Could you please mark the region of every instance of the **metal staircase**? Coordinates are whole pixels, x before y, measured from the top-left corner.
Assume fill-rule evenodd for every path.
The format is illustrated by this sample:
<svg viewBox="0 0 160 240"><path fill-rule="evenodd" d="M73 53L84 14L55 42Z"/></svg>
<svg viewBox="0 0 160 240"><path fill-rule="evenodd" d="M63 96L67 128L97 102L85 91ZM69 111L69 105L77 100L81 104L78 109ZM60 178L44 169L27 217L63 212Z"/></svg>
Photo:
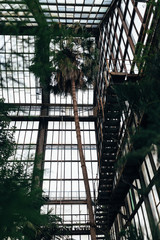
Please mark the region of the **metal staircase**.
<svg viewBox="0 0 160 240"><path fill-rule="evenodd" d="M97 205L96 212L96 219L97 229L104 234L104 236L99 239L105 239L105 235L104 230L107 232L109 221L110 223L110 216L108 206L113 187L114 173L115 173L114 169L114 165L116 160L116 155L118 147L118 136L120 125L120 109L116 94L115 93L112 87L110 86L107 90L107 95L106 104L104 108L104 115L103 132L103 136L102 153L100 163L100 171L99 192Z"/></svg>
<svg viewBox="0 0 160 240"><path fill-rule="evenodd" d="M130 186L123 182L124 176L130 184L131 184L135 176L136 170L135 172L136 167L131 166L127 163L121 174L119 180L113 188L114 179L116 174L115 169L115 163L117 160L117 156L120 149L120 140L121 136L120 119L122 110L118 101L118 98L113 88L113 84L120 84L125 81L135 81L138 76L134 74L127 75L123 73L111 73L111 83L107 89L105 106L103 106L103 117L102 138L99 140L102 141L102 148L100 157L100 162L99 171L100 169L98 200L97 198L96 213L96 218L97 230L103 234L103 238L100 239L106 239L105 236L108 232L118 212L120 207L123 203L126 194Z"/></svg>

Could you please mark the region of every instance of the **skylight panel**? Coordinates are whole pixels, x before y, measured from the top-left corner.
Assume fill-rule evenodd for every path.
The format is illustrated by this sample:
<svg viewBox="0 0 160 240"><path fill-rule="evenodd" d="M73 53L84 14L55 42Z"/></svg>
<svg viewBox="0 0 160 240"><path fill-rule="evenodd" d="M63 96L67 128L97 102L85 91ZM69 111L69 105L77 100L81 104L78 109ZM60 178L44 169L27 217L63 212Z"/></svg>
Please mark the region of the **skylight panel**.
<svg viewBox="0 0 160 240"><path fill-rule="evenodd" d="M23 4L16 4L18 5L18 9L28 10L28 9L27 5Z"/></svg>
<svg viewBox="0 0 160 240"><path fill-rule="evenodd" d="M9 23L9 21L13 21L14 23L15 19L16 18L11 17L7 17L6 19Z"/></svg>
<svg viewBox="0 0 160 240"><path fill-rule="evenodd" d="M31 22L35 22L37 21L33 18L29 18L29 19ZM24 21L26 20L25 18Z"/></svg>
<svg viewBox="0 0 160 240"><path fill-rule="evenodd" d="M101 20L95 20L94 23L100 23Z"/></svg>
<svg viewBox="0 0 160 240"><path fill-rule="evenodd" d="M84 19L80 20L80 23L86 23L86 20L82 20Z"/></svg>
<svg viewBox="0 0 160 240"><path fill-rule="evenodd" d="M57 11L57 6L55 5L51 5L53 6L48 6L50 11Z"/></svg>
<svg viewBox="0 0 160 240"><path fill-rule="evenodd" d="M66 19L67 21L67 23L73 23L73 19Z"/></svg>
<svg viewBox="0 0 160 240"><path fill-rule="evenodd" d="M95 18L96 16L96 14L90 14L90 18Z"/></svg>
<svg viewBox="0 0 160 240"><path fill-rule="evenodd" d="M85 4L93 4L94 0L85 0Z"/></svg>
<svg viewBox="0 0 160 240"><path fill-rule="evenodd" d="M84 2L84 0L76 0L76 3L79 4L83 4Z"/></svg>
<svg viewBox="0 0 160 240"><path fill-rule="evenodd" d="M0 4L0 7L4 9L11 9L11 6L8 4Z"/></svg>
<svg viewBox="0 0 160 240"><path fill-rule="evenodd" d="M61 17L65 17L65 13L59 13L60 18Z"/></svg>
<svg viewBox="0 0 160 240"><path fill-rule="evenodd" d="M95 0L95 4L102 4L103 0Z"/></svg>
<svg viewBox="0 0 160 240"><path fill-rule="evenodd" d="M52 19L48 19L47 17L46 21L48 22L52 22L54 20ZM58 19L54 19L55 22L58 22ZM53 17L54 17L54 16L53 15Z"/></svg>
<svg viewBox="0 0 160 240"><path fill-rule="evenodd" d="M66 0L57 0L58 5L59 3L63 3L64 5L65 1Z"/></svg>
<svg viewBox="0 0 160 240"><path fill-rule="evenodd" d="M51 13L51 16L54 17L58 17L58 13ZM54 20L53 18L52 20Z"/></svg>
<svg viewBox="0 0 160 240"><path fill-rule="evenodd" d="M76 12L81 12L82 10L82 6L76 6L75 9Z"/></svg>
<svg viewBox="0 0 160 240"><path fill-rule="evenodd" d="M77 18L80 18L80 14L76 13L74 16ZM77 21L77 20L78 19L74 20Z"/></svg>
<svg viewBox="0 0 160 240"><path fill-rule="evenodd" d="M48 5L43 5L41 6L44 11L48 11L49 9Z"/></svg>
<svg viewBox="0 0 160 240"><path fill-rule="evenodd" d="M44 14L46 17L50 17L52 15L50 13L46 12L44 12ZM54 14L55 14L55 13L54 12Z"/></svg>
<svg viewBox="0 0 160 240"><path fill-rule="evenodd" d="M72 6L66 6L66 11L69 12L73 12L74 11L74 7Z"/></svg>
<svg viewBox="0 0 160 240"><path fill-rule="evenodd" d="M60 22L65 23L67 21L64 19L60 19Z"/></svg>
<svg viewBox="0 0 160 240"><path fill-rule="evenodd" d="M75 4L75 0L66 0L66 3L69 4Z"/></svg>
<svg viewBox="0 0 160 240"><path fill-rule="evenodd" d="M91 8L89 5L89 7L85 6L83 8L84 13L85 12L90 12Z"/></svg>
<svg viewBox="0 0 160 240"><path fill-rule="evenodd" d="M82 18L88 18L89 16L89 14L82 14Z"/></svg>
<svg viewBox="0 0 160 240"><path fill-rule="evenodd" d="M67 18L73 18L73 14L69 13L66 14Z"/></svg>
<svg viewBox="0 0 160 240"><path fill-rule="evenodd" d="M47 0L48 3L56 3L56 0Z"/></svg>
<svg viewBox="0 0 160 240"><path fill-rule="evenodd" d="M93 20L88 20L88 23L93 23Z"/></svg>
<svg viewBox="0 0 160 240"><path fill-rule="evenodd" d="M105 12L107 11L108 7L100 7L99 13L100 12L106 13Z"/></svg>
<svg viewBox="0 0 160 240"><path fill-rule="evenodd" d="M89 16L84 14L87 13L95 13L94 15L90 15L90 17L95 18L95 17L102 18L107 9L108 8L103 5L111 3L111 0L38 0L39 4L40 2L40 7L43 11L43 13L39 13L44 15L49 26L50 25L55 21L66 22L66 21L62 20L64 18L69 16L60 13L64 13L66 12L70 13L74 13L68 17L73 18L72 21L68 21L67 22L71 23L75 22L80 21L81 16L80 13L83 14L81 18L88 18ZM9 1L1 0L0 6L1 18L1 22L9 22L12 24L18 22L22 22L24 26L37 26L36 19L38 18L35 18L25 2L26 1L18 0L11 0ZM103 14L100 15L96 15L100 12ZM54 18L59 16L60 17L55 20ZM91 21L89 25L87 26L91 25ZM86 24L88 23L86 20Z"/></svg>
<svg viewBox="0 0 160 240"><path fill-rule="evenodd" d="M45 0L39 0L40 3L47 3L47 1Z"/></svg>
<svg viewBox="0 0 160 240"><path fill-rule="evenodd" d="M80 19L74 19L74 23L79 23L80 21Z"/></svg>
<svg viewBox="0 0 160 240"><path fill-rule="evenodd" d="M13 3L18 2L22 2L23 4L23 0L9 0L10 3L11 2L15 2ZM6 2L3 0L1 0L1 2ZM7 1L8 1L8 0L7 0Z"/></svg>
<svg viewBox="0 0 160 240"><path fill-rule="evenodd" d="M97 14L98 19L99 18L103 18L104 15L102 14Z"/></svg>
<svg viewBox="0 0 160 240"><path fill-rule="evenodd" d="M92 12L98 12L99 8L100 7L92 7Z"/></svg>
<svg viewBox="0 0 160 240"><path fill-rule="evenodd" d="M61 11L65 11L65 6L58 6L58 10Z"/></svg>
<svg viewBox="0 0 160 240"><path fill-rule="evenodd" d="M104 0L104 3L102 4L111 4L112 0Z"/></svg>
<svg viewBox="0 0 160 240"><path fill-rule="evenodd" d="M140 9L140 12L142 16L143 18L144 16L147 5L147 3L143 2L138 2L138 9Z"/></svg>
<svg viewBox="0 0 160 240"><path fill-rule="evenodd" d="M19 16L27 16L25 15L29 16L33 16L32 15L31 13L28 13L20 11L16 14Z"/></svg>
<svg viewBox="0 0 160 240"><path fill-rule="evenodd" d="M6 11L2 11L1 14L3 14L4 17L8 15L10 12Z"/></svg>

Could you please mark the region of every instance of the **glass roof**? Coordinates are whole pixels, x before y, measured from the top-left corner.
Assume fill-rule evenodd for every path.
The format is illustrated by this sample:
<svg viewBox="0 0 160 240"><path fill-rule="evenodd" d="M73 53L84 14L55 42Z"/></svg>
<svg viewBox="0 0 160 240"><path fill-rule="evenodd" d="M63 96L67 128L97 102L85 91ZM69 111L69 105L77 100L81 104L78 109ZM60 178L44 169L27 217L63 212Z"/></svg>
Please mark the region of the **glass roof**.
<svg viewBox="0 0 160 240"><path fill-rule="evenodd" d="M45 21L48 25L52 25L54 21L55 22L60 22L68 25L73 23L78 22L82 25L86 26L88 28L97 28L101 22L108 8L111 4L112 0L30 0L0 0L0 22L7 23L5 24L11 23L10 24L18 22L23 26L38 26L40 20Z"/></svg>

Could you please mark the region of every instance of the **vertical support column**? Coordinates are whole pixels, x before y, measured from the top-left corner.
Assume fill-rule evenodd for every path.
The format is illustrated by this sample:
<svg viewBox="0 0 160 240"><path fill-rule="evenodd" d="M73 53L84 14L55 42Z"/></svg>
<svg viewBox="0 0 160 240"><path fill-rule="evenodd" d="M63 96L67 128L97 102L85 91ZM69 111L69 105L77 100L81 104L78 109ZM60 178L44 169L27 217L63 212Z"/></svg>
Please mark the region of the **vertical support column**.
<svg viewBox="0 0 160 240"><path fill-rule="evenodd" d="M43 169L45 153L45 147L47 136L48 120L47 118L49 114L50 93L48 89L48 87L50 82L50 78L49 57L49 50L50 38L49 34L47 30L45 31L44 32L42 28L40 28L38 34L35 49L36 49L35 54L35 66L37 63L37 65L40 69L39 68L40 74L40 80L39 78L41 89L42 87L42 104L41 109L39 126L37 143L36 156L34 167L33 180L33 186L40 188L42 187Z"/></svg>
<svg viewBox="0 0 160 240"><path fill-rule="evenodd" d="M34 169L34 179L36 180L35 183L38 187L42 187L43 170L45 153L45 147L47 136L48 121L46 117L48 116L49 109L49 92L48 92L43 89L42 90L42 103L40 119L39 126L37 143L36 156L35 164ZM38 173L37 177L36 174L36 173Z"/></svg>

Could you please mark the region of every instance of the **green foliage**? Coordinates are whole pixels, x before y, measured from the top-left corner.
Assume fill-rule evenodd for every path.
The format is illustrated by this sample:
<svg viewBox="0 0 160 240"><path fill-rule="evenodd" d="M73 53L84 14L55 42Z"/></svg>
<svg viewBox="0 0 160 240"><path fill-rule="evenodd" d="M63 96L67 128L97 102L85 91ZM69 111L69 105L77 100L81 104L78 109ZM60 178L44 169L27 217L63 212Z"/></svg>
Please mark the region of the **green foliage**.
<svg viewBox="0 0 160 240"><path fill-rule="evenodd" d="M46 88L55 93L63 93L67 94L71 88L71 78L74 76L77 87L81 87L83 89L87 89L87 84L95 81L96 75L98 68L97 64L98 54L97 48L95 46L93 39L89 33L78 24L75 24L71 27L67 27L61 24L55 23L52 29L43 28L39 28L39 31L37 32L36 49L35 56L29 69L34 73L36 77L40 79L41 85ZM49 46L51 41L52 45L53 44L50 48Z"/></svg>
<svg viewBox="0 0 160 240"><path fill-rule="evenodd" d="M152 235L153 239L158 240L160 239L160 229L159 228L160 224L160 220L154 228L153 227Z"/></svg>
<svg viewBox="0 0 160 240"><path fill-rule="evenodd" d="M40 78L41 84L43 87L48 85L50 81L50 78L52 74L53 69L50 61L49 60L49 51L50 37L51 39L50 33L48 30L48 28L44 27L46 28L38 28L37 36L35 42L35 55L33 59L33 63L30 67L30 71L32 71L37 78Z"/></svg>
<svg viewBox="0 0 160 240"><path fill-rule="evenodd" d="M1 98L0 103L0 114L1 118L0 123L0 220L0 239L4 239L29 240L42 240L40 239L48 240L53 238L54 235L55 239L60 239L59 235L63 232L63 234L68 232L62 225L60 218L50 213L44 214L40 213L41 207L45 204L45 200L41 197L42 195L42 190L37 187L32 189L32 175L26 173L24 164L16 161L11 162L7 159L12 156L14 152L15 145L13 133L10 133L7 129L9 124L8 111L8 107ZM60 228L59 225L63 227Z"/></svg>
<svg viewBox="0 0 160 240"><path fill-rule="evenodd" d="M97 75L98 65L97 66L98 53L96 48L94 42L93 38L88 34L85 31L80 25L76 24L70 29L65 29L68 33L65 37L60 40L59 49L55 49L52 51L54 70L55 75L54 78L54 85L49 88L55 93L64 93L66 94L71 93L71 84L72 80L74 80L77 88L80 88L84 90L87 89L88 85L94 82Z"/></svg>
<svg viewBox="0 0 160 240"><path fill-rule="evenodd" d="M28 179L24 179L24 170L23 166L17 163L13 163L6 162L1 166L0 173L0 218L4 220L0 224L0 239L4 239L8 237L13 238L22 239L23 231L28 223L33 224L39 224L38 222L40 218L39 213L35 205L39 206L39 199L34 198L35 193L31 192L31 183Z"/></svg>
<svg viewBox="0 0 160 240"><path fill-rule="evenodd" d="M8 127L9 123L8 111L8 106L4 104L4 100L2 99L0 99L0 133L0 166L12 155L14 148L14 143L13 132L11 133L6 134L6 128Z"/></svg>
<svg viewBox="0 0 160 240"><path fill-rule="evenodd" d="M120 233L120 237L123 237L121 236L125 237L126 240L143 240L144 238L140 230L138 233L136 229L133 225L131 225L126 229L121 231Z"/></svg>
<svg viewBox="0 0 160 240"><path fill-rule="evenodd" d="M124 102L128 100L130 107L134 113L138 116L140 124L135 133L131 134L130 142L133 147L133 151L128 154L125 158L130 161L140 161L152 150L154 145L156 145L159 152L160 132L160 89L160 54L159 52L149 57L145 58L146 63L143 70L143 74L140 80L135 82L126 82L119 86L115 87L116 92L119 97L122 109L124 106ZM143 115L142 120L140 119Z"/></svg>

